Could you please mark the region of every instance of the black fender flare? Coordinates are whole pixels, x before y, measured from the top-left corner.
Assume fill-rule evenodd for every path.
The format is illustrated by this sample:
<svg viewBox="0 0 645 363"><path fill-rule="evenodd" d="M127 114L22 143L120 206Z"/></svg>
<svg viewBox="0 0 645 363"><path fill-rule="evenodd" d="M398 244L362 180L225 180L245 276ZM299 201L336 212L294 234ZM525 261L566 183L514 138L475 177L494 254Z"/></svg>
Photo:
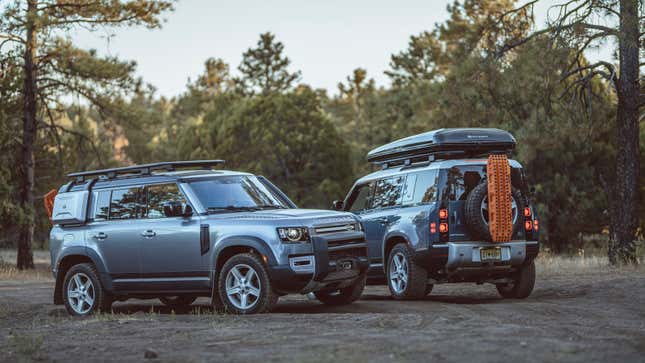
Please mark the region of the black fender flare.
<svg viewBox="0 0 645 363"><path fill-rule="evenodd" d="M213 254L212 253L213 261L212 270L216 271L219 267L217 265L217 261L222 251L229 247L247 247L255 249L263 255L267 257L267 263L271 266L277 264L277 260L272 250L266 242L258 237L250 236L231 236L233 237L228 237L216 242Z"/></svg>
<svg viewBox="0 0 645 363"><path fill-rule="evenodd" d="M60 270L60 263L66 258L70 256L83 256L90 259L99 273L99 277L104 289L108 291L112 291L112 282L106 269L105 265L99 255L94 250L81 246L71 246L66 248L57 258L55 267L56 275L54 297L54 304L62 304L61 297L62 284L65 277Z"/></svg>
<svg viewBox="0 0 645 363"><path fill-rule="evenodd" d="M209 275L210 275L212 295L213 298L216 292L217 282L216 280L217 272L220 267L216 265L221 253L227 248L232 247L246 247L255 249L264 256L266 256L268 265L272 266L277 264L277 260L272 250L266 242L258 237L250 236L231 236L216 242L211 257L211 263Z"/></svg>
<svg viewBox="0 0 645 363"><path fill-rule="evenodd" d="M409 238L403 233L399 231L393 231L385 234L382 245L382 261L383 263L382 268L384 273L388 272L387 271L387 260L388 256L386 256L386 247L388 243L387 243L390 239L395 238L400 238L404 240L407 245L411 246L411 244Z"/></svg>

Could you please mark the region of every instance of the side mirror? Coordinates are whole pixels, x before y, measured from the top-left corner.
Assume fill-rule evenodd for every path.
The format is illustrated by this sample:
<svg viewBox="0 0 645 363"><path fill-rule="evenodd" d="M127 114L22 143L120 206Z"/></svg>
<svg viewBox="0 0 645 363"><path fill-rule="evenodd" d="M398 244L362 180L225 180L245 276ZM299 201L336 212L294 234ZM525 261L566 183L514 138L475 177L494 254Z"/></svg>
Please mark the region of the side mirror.
<svg viewBox="0 0 645 363"><path fill-rule="evenodd" d="M342 200L334 200L332 204L332 209L336 210L341 211L344 209L344 201Z"/></svg>

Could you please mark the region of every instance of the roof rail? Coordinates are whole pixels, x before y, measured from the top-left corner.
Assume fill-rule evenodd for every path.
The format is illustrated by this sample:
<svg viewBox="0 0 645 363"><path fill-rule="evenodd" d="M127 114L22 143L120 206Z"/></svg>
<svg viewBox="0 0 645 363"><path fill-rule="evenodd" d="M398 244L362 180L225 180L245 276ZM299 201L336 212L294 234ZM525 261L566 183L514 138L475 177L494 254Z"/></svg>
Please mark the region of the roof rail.
<svg viewBox="0 0 645 363"><path fill-rule="evenodd" d="M465 158L474 158L487 157L492 154L503 154L510 157L511 151L509 150L495 151L461 150L452 150L454 151L432 152L423 153L418 155L395 158L386 161L374 162L374 164L378 165L383 169L387 169L395 167L413 167L417 165L421 165L434 162L434 161L454 159Z"/></svg>
<svg viewBox="0 0 645 363"><path fill-rule="evenodd" d="M94 176L103 177L110 179L114 179L121 174L127 174L150 175L153 170L173 171L177 169L192 168L203 168L208 169L213 166L225 163L225 160L193 160L189 161L179 161L161 162L146 164L90 171L69 173L66 177L75 178L77 182L82 182L88 177Z"/></svg>

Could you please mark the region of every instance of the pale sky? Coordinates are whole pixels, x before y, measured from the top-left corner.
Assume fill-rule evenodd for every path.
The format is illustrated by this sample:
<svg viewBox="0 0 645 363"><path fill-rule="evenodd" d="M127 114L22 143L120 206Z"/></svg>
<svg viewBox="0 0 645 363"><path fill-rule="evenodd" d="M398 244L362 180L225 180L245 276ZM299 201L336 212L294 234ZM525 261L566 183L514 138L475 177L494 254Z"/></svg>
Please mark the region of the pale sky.
<svg viewBox="0 0 645 363"><path fill-rule="evenodd" d="M389 67L390 55L406 48L410 36L432 28L447 18L446 6L449 1L429 0L327 0L323 1L301 0L256 0L234 1L208 0L178 0L174 11L165 15L166 21L161 29L132 28L103 30L92 33L82 31L71 35L78 46L95 49L101 54L106 54L137 62L137 74L158 89L158 95L171 97L182 93L189 77L194 80L204 69L204 61L210 57L222 58L235 74L244 51L257 43L260 33L270 31L285 45L285 53L292 61L291 70L301 70L303 82L315 88L326 88L331 95L337 93L337 84L348 76L357 67L365 68L379 86L389 85L389 78L382 73ZM557 1L543 0L537 10L539 21L543 23L548 6ZM605 49L598 54L588 54L593 58L598 57L609 58L609 50Z"/></svg>

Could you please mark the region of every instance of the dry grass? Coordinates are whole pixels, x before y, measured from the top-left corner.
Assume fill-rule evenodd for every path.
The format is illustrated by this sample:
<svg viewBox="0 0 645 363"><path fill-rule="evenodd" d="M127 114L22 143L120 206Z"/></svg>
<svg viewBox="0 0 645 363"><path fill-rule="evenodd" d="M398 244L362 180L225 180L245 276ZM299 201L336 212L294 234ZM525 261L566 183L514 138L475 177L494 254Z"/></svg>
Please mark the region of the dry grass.
<svg viewBox="0 0 645 363"><path fill-rule="evenodd" d="M39 250L34 250L34 262L37 268L30 270L19 270L15 267L16 255L16 250L10 249L0 249L0 280L25 281L38 281L53 279L50 268L50 258L49 251Z"/></svg>
<svg viewBox="0 0 645 363"><path fill-rule="evenodd" d="M572 256L555 255L547 253L541 253L536 260L536 268L538 275L543 276L566 275L575 275L593 273L613 273L636 272L645 272L645 268L642 261L638 266L610 266L607 256L588 256L584 255Z"/></svg>

